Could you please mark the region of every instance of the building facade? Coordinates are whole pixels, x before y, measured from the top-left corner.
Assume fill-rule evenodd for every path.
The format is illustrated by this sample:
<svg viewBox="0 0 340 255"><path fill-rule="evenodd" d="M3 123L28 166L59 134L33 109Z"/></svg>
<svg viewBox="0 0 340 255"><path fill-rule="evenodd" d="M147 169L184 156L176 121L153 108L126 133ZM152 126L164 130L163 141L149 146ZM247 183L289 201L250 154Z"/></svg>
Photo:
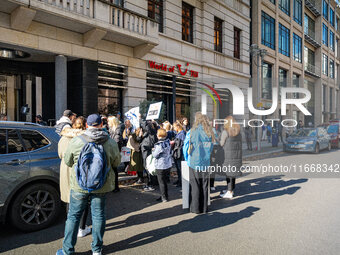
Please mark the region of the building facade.
<svg viewBox="0 0 340 255"><path fill-rule="evenodd" d="M259 101L264 108L270 108L272 101L272 88L277 86L280 99L280 87L294 87L307 88L311 93L311 99L305 106L312 115L307 117L294 106L289 106L287 115L281 117L280 106L271 117L280 119L285 118L302 120L305 125L318 125L340 117L339 106L339 49L340 25L339 21L340 13L337 1L331 0L259 0L252 2L252 44L256 44L267 51L260 68L260 86L256 86L257 72L257 66L252 64L252 69L254 89L253 99ZM292 93L291 97L296 98L301 95ZM261 99L257 100L260 95Z"/></svg>
<svg viewBox="0 0 340 255"><path fill-rule="evenodd" d="M250 36L250 0L171 0L135 0L3 0L0 5L0 112L6 114L10 120L20 120L31 121L35 115L42 114L45 119L58 119L67 107L82 116L95 112L106 114L114 114L119 111L125 112L146 99L164 102L166 112L166 118L172 121L182 117L189 117L190 113L200 110L201 95L210 91L212 98L208 96L208 105L207 110L210 117L225 118L232 110L232 99L228 91L222 88L216 89L216 95L211 89L218 83L231 83L240 87L246 94L250 76L249 50ZM26 104L30 109L29 115L22 115L20 110Z"/></svg>

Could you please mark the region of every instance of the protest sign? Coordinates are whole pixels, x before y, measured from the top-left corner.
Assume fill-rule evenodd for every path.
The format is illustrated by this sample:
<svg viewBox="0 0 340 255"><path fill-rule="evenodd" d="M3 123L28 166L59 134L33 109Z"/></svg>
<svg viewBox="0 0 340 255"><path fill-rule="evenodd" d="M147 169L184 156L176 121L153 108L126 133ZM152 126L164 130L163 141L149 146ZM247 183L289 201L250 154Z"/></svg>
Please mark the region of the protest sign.
<svg viewBox="0 0 340 255"><path fill-rule="evenodd" d="M122 147L121 150L121 160L122 164L124 162L130 162L131 149L130 151L130 149L126 147Z"/></svg>
<svg viewBox="0 0 340 255"><path fill-rule="evenodd" d="M129 110L129 111L125 113L125 117L130 120L130 121L133 126L133 130L134 130L139 127L140 123L139 125L139 107L135 107Z"/></svg>
<svg viewBox="0 0 340 255"><path fill-rule="evenodd" d="M151 119L155 120L158 119L161 111L162 103L163 102L157 102L159 103L150 104L148 112L146 119L147 120L153 120Z"/></svg>

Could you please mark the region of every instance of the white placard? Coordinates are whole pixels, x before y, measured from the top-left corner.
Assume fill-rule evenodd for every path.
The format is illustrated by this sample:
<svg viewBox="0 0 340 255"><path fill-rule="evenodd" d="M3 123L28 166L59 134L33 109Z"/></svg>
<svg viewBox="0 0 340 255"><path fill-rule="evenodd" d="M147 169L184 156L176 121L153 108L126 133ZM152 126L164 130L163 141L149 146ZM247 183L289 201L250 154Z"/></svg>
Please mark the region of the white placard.
<svg viewBox="0 0 340 255"><path fill-rule="evenodd" d="M131 149L130 149L126 147L122 147L121 150L121 162L130 162Z"/></svg>
<svg viewBox="0 0 340 255"><path fill-rule="evenodd" d="M140 126L139 121L139 107L134 107L124 114L126 118L130 120L130 121L133 126L133 130L134 130Z"/></svg>
<svg viewBox="0 0 340 255"><path fill-rule="evenodd" d="M150 104L148 111L148 113L146 119L147 120L155 120L159 118L160 113L162 105L162 102L157 102L159 103Z"/></svg>

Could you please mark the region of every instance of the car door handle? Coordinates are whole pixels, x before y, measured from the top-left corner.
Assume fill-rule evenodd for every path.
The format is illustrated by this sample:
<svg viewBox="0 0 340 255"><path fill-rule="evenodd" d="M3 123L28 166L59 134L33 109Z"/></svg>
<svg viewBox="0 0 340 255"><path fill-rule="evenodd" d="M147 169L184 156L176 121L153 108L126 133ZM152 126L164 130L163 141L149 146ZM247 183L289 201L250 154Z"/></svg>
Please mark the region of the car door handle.
<svg viewBox="0 0 340 255"><path fill-rule="evenodd" d="M26 160L14 159L6 163L8 165L13 165L13 166L22 164L26 162Z"/></svg>

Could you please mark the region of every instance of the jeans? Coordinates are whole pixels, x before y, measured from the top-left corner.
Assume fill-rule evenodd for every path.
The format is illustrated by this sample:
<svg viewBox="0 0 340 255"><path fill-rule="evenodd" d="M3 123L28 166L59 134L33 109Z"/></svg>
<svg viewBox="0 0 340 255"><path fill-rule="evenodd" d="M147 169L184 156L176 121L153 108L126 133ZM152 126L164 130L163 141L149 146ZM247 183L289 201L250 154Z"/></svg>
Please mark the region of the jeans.
<svg viewBox="0 0 340 255"><path fill-rule="evenodd" d="M86 225L87 218L89 211L90 204L88 204L88 205L85 209L81 217L80 222L80 226L79 228L83 230L85 229ZM66 214L68 214L69 208L69 203L66 203Z"/></svg>
<svg viewBox="0 0 340 255"><path fill-rule="evenodd" d="M168 197L168 193L167 180L167 176L168 176L170 172L170 168L168 169L156 169L157 176L160 190L161 196L163 200L166 199L167 201Z"/></svg>
<svg viewBox="0 0 340 255"><path fill-rule="evenodd" d="M105 193L99 194L93 194L76 192L72 190L71 191L69 209L68 215L65 227L65 232L63 244L63 252L68 255L74 253L74 247L76 243L79 226L81 217L85 209L88 205L89 200L91 204L92 224L92 244L91 244L93 252L100 252L102 248L103 242L103 238L105 230L105 211L106 195Z"/></svg>

